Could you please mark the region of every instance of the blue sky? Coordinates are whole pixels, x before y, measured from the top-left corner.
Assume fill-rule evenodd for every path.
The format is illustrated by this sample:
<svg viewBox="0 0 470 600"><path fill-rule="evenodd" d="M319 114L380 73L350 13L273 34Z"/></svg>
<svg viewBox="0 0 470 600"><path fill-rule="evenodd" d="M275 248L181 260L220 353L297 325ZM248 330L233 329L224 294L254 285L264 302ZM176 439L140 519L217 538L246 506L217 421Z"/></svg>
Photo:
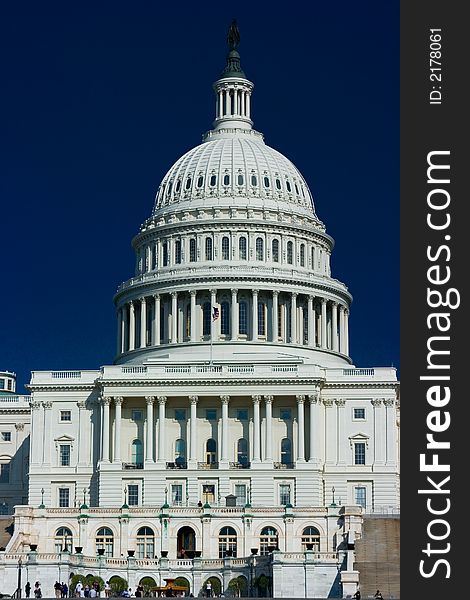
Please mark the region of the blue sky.
<svg viewBox="0 0 470 600"><path fill-rule="evenodd" d="M240 53L245 74L256 84L251 108L256 129L264 133L266 142L293 161L305 177L315 198L316 210L336 244L332 260L332 275L346 283L354 297L350 320L351 355L356 366L399 366L399 2L340 2L331 3L224 3L92 2L74 3L4 3L0 9L0 38L2 69L0 140L0 254L2 261L2 291L0 305L0 368L17 372L20 392L34 369L93 369L112 362L115 350L116 321L112 297L118 285L134 274L134 255L129 243L151 211L155 192L165 172L182 154L201 141L201 134L210 128L214 115L213 83L225 65L227 27L235 16L241 31Z"/></svg>

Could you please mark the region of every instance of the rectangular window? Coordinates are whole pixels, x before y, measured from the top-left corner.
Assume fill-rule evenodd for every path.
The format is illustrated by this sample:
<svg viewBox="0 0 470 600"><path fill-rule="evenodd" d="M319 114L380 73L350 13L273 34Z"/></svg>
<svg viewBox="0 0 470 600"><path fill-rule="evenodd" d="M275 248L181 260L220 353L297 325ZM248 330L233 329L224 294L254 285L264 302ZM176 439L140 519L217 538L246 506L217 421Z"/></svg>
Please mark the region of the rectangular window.
<svg viewBox="0 0 470 600"><path fill-rule="evenodd" d="M70 492L69 488L59 488L59 507L68 507L71 505L69 504L70 498Z"/></svg>
<svg viewBox="0 0 470 600"><path fill-rule="evenodd" d="M9 482L10 464L8 463L3 463L1 464L0 465L0 483L7 483Z"/></svg>
<svg viewBox="0 0 470 600"><path fill-rule="evenodd" d="M214 421L217 420L217 410L215 409L206 409L206 420L210 421Z"/></svg>
<svg viewBox="0 0 470 600"><path fill-rule="evenodd" d="M366 447L365 443L361 442L359 443L355 443L354 446L354 464L359 465L364 465L366 464L365 457L365 451Z"/></svg>
<svg viewBox="0 0 470 600"><path fill-rule="evenodd" d="M366 488L362 486L359 486L355 488L355 504L362 506L364 509L366 506Z"/></svg>
<svg viewBox="0 0 470 600"><path fill-rule="evenodd" d="M175 409L175 420L180 421L186 421L186 410L184 409Z"/></svg>
<svg viewBox="0 0 470 600"><path fill-rule="evenodd" d="M0 389L5 389L5 379L1 378L3 379L0 379Z"/></svg>
<svg viewBox="0 0 470 600"><path fill-rule="evenodd" d="M280 484L279 489L279 495L280 499L279 501L281 506L284 505L290 504L291 490L291 486L288 484Z"/></svg>
<svg viewBox="0 0 470 600"><path fill-rule="evenodd" d="M181 506L183 503L183 485L181 484L172 484L171 489L171 494L172 504L174 505Z"/></svg>
<svg viewBox="0 0 470 600"><path fill-rule="evenodd" d="M207 503L212 504L215 500L215 485L211 484L205 484L203 485L202 494L202 499L203 503Z"/></svg>
<svg viewBox="0 0 470 600"><path fill-rule="evenodd" d="M136 484L130 484L126 487L128 488L128 492L127 503L130 506L137 506L139 503L139 486Z"/></svg>
<svg viewBox="0 0 470 600"><path fill-rule="evenodd" d="M364 420L365 418L365 408L354 408L354 412L353 412L355 421L356 420Z"/></svg>
<svg viewBox="0 0 470 600"><path fill-rule="evenodd" d="M142 421L143 419L143 414L141 410L132 410L132 420L135 421Z"/></svg>
<svg viewBox="0 0 470 600"><path fill-rule="evenodd" d="M70 466L70 452L71 448L70 445L61 445L59 446L60 454L60 466Z"/></svg>
<svg viewBox="0 0 470 600"><path fill-rule="evenodd" d="M246 504L247 496L247 486L244 484L236 484L234 489L236 498L236 505L239 506L243 506Z"/></svg>
<svg viewBox="0 0 470 600"><path fill-rule="evenodd" d="M5 432L1 432L1 441L8 442L12 441L11 440L11 432L7 431L3 431Z"/></svg>
<svg viewBox="0 0 470 600"><path fill-rule="evenodd" d="M12 389L12 381L13 380L9 379L7 381L7 388L10 392Z"/></svg>
<svg viewBox="0 0 470 600"><path fill-rule="evenodd" d="M291 418L291 409L289 408L280 408L280 418L283 420L290 420Z"/></svg>
<svg viewBox="0 0 470 600"><path fill-rule="evenodd" d="M241 421L247 421L248 419L248 409L237 409L237 419Z"/></svg>
<svg viewBox="0 0 470 600"><path fill-rule="evenodd" d="M243 335L247 335L248 333L247 309L247 304L244 300L239 303L239 334Z"/></svg>
<svg viewBox="0 0 470 600"><path fill-rule="evenodd" d="M71 411L69 410L64 410L60 411L60 421L63 422L70 422L71 420Z"/></svg>

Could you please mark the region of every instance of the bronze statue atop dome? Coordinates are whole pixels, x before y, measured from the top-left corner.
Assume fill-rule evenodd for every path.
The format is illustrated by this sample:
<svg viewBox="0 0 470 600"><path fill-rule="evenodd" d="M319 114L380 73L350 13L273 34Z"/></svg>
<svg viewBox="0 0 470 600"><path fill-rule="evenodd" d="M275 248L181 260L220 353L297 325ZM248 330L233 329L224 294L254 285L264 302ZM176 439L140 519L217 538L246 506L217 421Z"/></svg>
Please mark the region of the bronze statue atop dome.
<svg viewBox="0 0 470 600"><path fill-rule="evenodd" d="M228 31L227 38L227 42L230 50L236 50L240 42L240 34L236 20L237 19L233 19Z"/></svg>

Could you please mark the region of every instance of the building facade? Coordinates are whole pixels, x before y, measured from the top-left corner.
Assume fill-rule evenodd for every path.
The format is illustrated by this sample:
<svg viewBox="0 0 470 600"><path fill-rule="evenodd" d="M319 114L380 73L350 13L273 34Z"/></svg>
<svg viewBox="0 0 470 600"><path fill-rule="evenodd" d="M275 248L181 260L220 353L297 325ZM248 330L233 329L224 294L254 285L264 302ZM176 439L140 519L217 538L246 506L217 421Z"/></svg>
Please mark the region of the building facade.
<svg viewBox="0 0 470 600"><path fill-rule="evenodd" d="M117 345L115 362L94 371L33 372L31 382L31 423L28 503L15 508L15 531L0 565L14 590L14 557L24 552L29 570L52 582L73 572L94 572L106 578L122 574L133 586L146 574L160 584L165 577L186 577L191 593L198 595L211 575L227 590L233 577L243 577L252 593L303 596L349 593L357 584L350 553L360 530L362 512L398 511L398 385L394 368L357 368L349 355L348 319L352 298L345 285L331 275L330 263L333 241L318 217L306 180L287 158L266 144L262 134L253 129L250 102L253 86L240 67L236 30L232 26L225 70L214 85L216 103L214 124L201 143L181 157L166 174L158 190L152 212L132 242L136 256L135 275L119 287L114 299L117 313ZM269 590L253 589L261 574L269 579Z"/></svg>

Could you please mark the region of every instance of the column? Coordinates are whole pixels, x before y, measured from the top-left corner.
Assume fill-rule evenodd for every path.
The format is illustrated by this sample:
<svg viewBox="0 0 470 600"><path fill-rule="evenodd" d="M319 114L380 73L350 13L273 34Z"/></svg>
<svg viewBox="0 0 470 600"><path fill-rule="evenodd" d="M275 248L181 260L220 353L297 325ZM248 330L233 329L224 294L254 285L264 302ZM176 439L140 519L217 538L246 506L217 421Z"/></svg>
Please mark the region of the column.
<svg viewBox="0 0 470 600"><path fill-rule="evenodd" d="M145 348L146 346L147 319L146 304L146 300L143 296L140 300L141 313L140 318L140 348Z"/></svg>
<svg viewBox="0 0 470 600"><path fill-rule="evenodd" d="M340 305L339 308L339 351L340 353L344 354L344 305Z"/></svg>
<svg viewBox="0 0 470 600"><path fill-rule="evenodd" d="M246 116L249 118L251 118L250 96L250 94L251 93L247 92L246 97Z"/></svg>
<svg viewBox="0 0 470 600"><path fill-rule="evenodd" d="M235 88L233 93L234 101L234 114L237 115L238 115L238 91L236 87Z"/></svg>
<svg viewBox="0 0 470 600"><path fill-rule="evenodd" d="M129 317L129 351L134 350L135 348L135 311L134 302L130 300L129 307L130 312Z"/></svg>
<svg viewBox="0 0 470 600"><path fill-rule="evenodd" d="M113 458L113 462L117 463L121 463L121 431L122 425L121 416L121 412L123 401L123 397L114 397L115 411L115 420L114 441Z"/></svg>
<svg viewBox="0 0 470 600"><path fill-rule="evenodd" d="M252 395L253 407L253 456L251 462L256 463L260 463L260 405L261 395Z"/></svg>
<svg viewBox="0 0 470 600"><path fill-rule="evenodd" d="M308 300L308 343L309 347L315 347L315 314L313 306L314 300L314 296L309 295Z"/></svg>
<svg viewBox="0 0 470 600"><path fill-rule="evenodd" d="M272 341L277 343L278 339L278 299L279 293L276 289L272 293Z"/></svg>
<svg viewBox="0 0 470 600"><path fill-rule="evenodd" d="M257 342L258 338L258 290L253 288L252 293L252 340Z"/></svg>
<svg viewBox="0 0 470 600"><path fill-rule="evenodd" d="M338 350L338 336L337 317L337 313L338 305L336 302L332 302L331 307L332 305L332 350L337 352Z"/></svg>
<svg viewBox="0 0 470 600"><path fill-rule="evenodd" d="M118 308L116 312L117 322L117 355L119 355L122 351L122 325L123 323L122 312L121 308Z"/></svg>
<svg viewBox="0 0 470 600"><path fill-rule="evenodd" d="M123 353L128 350L129 340L129 323L127 305L125 305L121 307L122 317L122 341L121 352Z"/></svg>
<svg viewBox="0 0 470 600"><path fill-rule="evenodd" d="M190 467L195 468L197 467L197 410L198 396L194 395L189 397L190 403L190 452L189 457Z"/></svg>
<svg viewBox="0 0 470 600"><path fill-rule="evenodd" d="M291 295L291 343L296 344L298 339L297 336L297 293L293 292Z"/></svg>
<svg viewBox="0 0 470 600"><path fill-rule="evenodd" d="M153 345L160 345L160 295L155 293L154 298L154 320Z"/></svg>
<svg viewBox="0 0 470 600"><path fill-rule="evenodd" d="M320 459L320 447L319 443L320 439L319 420L319 407L320 409L319 392L308 396L310 404L310 429L309 434L310 440L309 463L318 463Z"/></svg>
<svg viewBox="0 0 470 600"><path fill-rule="evenodd" d="M347 308L345 311L345 343L344 350L346 355L349 355L349 340L348 323L349 311Z"/></svg>
<svg viewBox="0 0 470 600"><path fill-rule="evenodd" d="M46 465L51 463L51 451L52 437L51 430L52 422L51 424L52 410L52 401L43 401L44 413L44 450L43 461Z"/></svg>
<svg viewBox="0 0 470 600"><path fill-rule="evenodd" d="M237 295L238 291L237 289L231 289L231 341L237 340L238 334L238 310L239 312Z"/></svg>
<svg viewBox="0 0 470 600"><path fill-rule="evenodd" d="M326 449L325 461L327 465L335 465L337 461L336 454L336 434L337 430L336 425L336 414L335 410L332 410L334 401L330 398L322 400L325 407L325 424L326 446L325 451Z"/></svg>
<svg viewBox="0 0 470 600"><path fill-rule="evenodd" d="M222 433L221 440L222 444L221 453L221 462L226 464L220 467L228 467L228 461L229 459L228 454L229 442L228 415L228 409L230 396L226 395L220 396L222 404Z"/></svg>
<svg viewBox="0 0 470 600"><path fill-rule="evenodd" d="M172 304L172 308L171 315L172 313L171 326L171 343L177 343L177 331L178 331L177 327L178 323L177 312L177 308L178 292L171 292Z"/></svg>
<svg viewBox="0 0 470 600"><path fill-rule="evenodd" d="M397 429L396 420L395 399L384 399L383 402L386 409L386 464L395 466L397 462Z"/></svg>
<svg viewBox="0 0 470 600"><path fill-rule="evenodd" d="M298 441L297 458L297 462L305 462L305 434L304 436L305 428L304 411L304 407L305 395L296 395L297 404L298 424Z"/></svg>
<svg viewBox="0 0 470 600"><path fill-rule="evenodd" d="M153 457L153 405L155 400L155 396L147 396L145 397L147 408L147 435L145 453L145 462L154 462Z"/></svg>
<svg viewBox="0 0 470 600"><path fill-rule="evenodd" d="M218 112L217 117L219 117L219 118L223 116L223 91L221 90L219 90L218 95Z"/></svg>
<svg viewBox="0 0 470 600"><path fill-rule="evenodd" d="M273 458L272 453L272 411L273 395L268 395L264 396L266 413L266 441L265 462L272 462Z"/></svg>
<svg viewBox="0 0 470 600"><path fill-rule="evenodd" d="M197 292L195 290L191 290L190 292L190 341L195 343L196 339L196 296Z"/></svg>
<svg viewBox="0 0 470 600"><path fill-rule="evenodd" d="M336 399L335 403L337 407L337 465L346 465L346 458L345 454L346 450L346 422L345 399Z"/></svg>
<svg viewBox="0 0 470 600"><path fill-rule="evenodd" d="M381 466L385 464L386 448L386 436L384 435L385 427L385 410L382 399L373 399L371 402L374 408L373 412L374 416L374 465L379 465Z"/></svg>
<svg viewBox="0 0 470 600"><path fill-rule="evenodd" d="M40 445L42 441L41 433L43 422L43 407L39 401L32 400L29 404L31 409L31 422L30 445L30 460L31 464L39 464L41 461Z"/></svg>
<svg viewBox="0 0 470 600"><path fill-rule="evenodd" d="M110 407L111 397L101 397L102 415L102 437L101 435L102 442L101 461L109 464L109 443L110 421Z"/></svg>
<svg viewBox="0 0 470 600"><path fill-rule="evenodd" d="M164 463L166 462L165 441L165 408L167 397L165 396L158 396L159 408L159 423L158 432L159 438L158 451L158 461Z"/></svg>
<svg viewBox="0 0 470 600"><path fill-rule="evenodd" d="M327 347L327 317L326 302L327 302L325 298L321 298L321 348L326 349Z"/></svg>

